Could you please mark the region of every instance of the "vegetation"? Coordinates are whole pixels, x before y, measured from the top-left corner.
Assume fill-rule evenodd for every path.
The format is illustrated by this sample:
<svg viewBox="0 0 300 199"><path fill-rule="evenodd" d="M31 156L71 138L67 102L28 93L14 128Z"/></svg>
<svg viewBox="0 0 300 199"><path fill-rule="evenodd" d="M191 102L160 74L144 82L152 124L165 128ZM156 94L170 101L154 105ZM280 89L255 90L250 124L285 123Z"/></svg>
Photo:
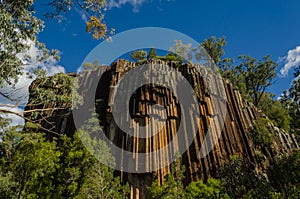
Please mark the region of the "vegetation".
<svg viewBox="0 0 300 199"><path fill-rule="evenodd" d="M280 192L287 198L298 198L300 194L300 151L296 152L290 156L284 156L276 160L276 164L270 169L270 173L272 177L272 182L275 188Z"/></svg>
<svg viewBox="0 0 300 199"><path fill-rule="evenodd" d="M292 118L290 128L291 128L291 132L295 133L298 137L299 139L300 137L300 77L300 64L299 66L295 68L294 78L295 76L295 78L289 90L284 92L280 100L284 105L290 116Z"/></svg>
<svg viewBox="0 0 300 199"><path fill-rule="evenodd" d="M273 80L276 75L276 71L277 63L271 60L270 56L266 56L261 60L259 61L252 57L243 55L239 57L242 63L236 67L236 72L237 70L236 76L240 78L238 78L238 84L240 89L245 96L252 101L255 106L258 106L261 100L262 96L265 92L267 88L273 84Z"/></svg>
<svg viewBox="0 0 300 199"><path fill-rule="evenodd" d="M165 177L164 184L161 186L155 181L149 189L152 198L172 198L203 199L220 198L224 199L235 198L268 198L272 199L283 198L294 199L298 198L300 191L299 183L300 167L300 159L299 152L296 152L292 155L279 158L273 166L267 171L271 173L271 181L268 180L263 174L252 168L245 166L241 158L233 156L219 170L219 179L210 178L205 182L202 181L192 182L185 187L182 182L183 178L176 178L177 175L183 176L184 171L184 167L175 167L173 166L179 163L175 163L171 168L177 168L177 171L172 170L172 174Z"/></svg>
<svg viewBox="0 0 300 199"><path fill-rule="evenodd" d="M155 58L157 55L157 53L155 49L153 48L151 48L147 56L148 61L150 59L151 59Z"/></svg>
<svg viewBox="0 0 300 199"><path fill-rule="evenodd" d="M262 118L260 119L259 119L253 124L253 128L251 131L251 132L253 139L255 145L261 147L270 147L272 144L274 140L274 136L272 133L269 128L270 122L268 119Z"/></svg>
<svg viewBox="0 0 300 199"><path fill-rule="evenodd" d="M38 42L37 38L37 34L44 28L43 21L34 16L34 11L32 8L33 4L32 0L17 1L7 0L3 0L0 4L0 20L1 34L0 41L1 45L0 58L0 88L2 88L8 84L10 85L15 83L22 72L22 66L26 61L30 59L29 55L25 52L30 49L30 45L35 44L37 48L43 52L42 56L35 57L37 60L42 62L46 60L51 55L58 59L59 57L56 50L48 51L50 50L46 49L44 44ZM3 96L7 96L7 94L2 92L1 95ZM21 56L23 60L20 59Z"/></svg>
<svg viewBox="0 0 300 199"><path fill-rule="evenodd" d="M261 109L275 125L283 129L292 133L299 134L300 122L299 93L299 79L296 79L289 90L284 93L280 100L273 99L275 95L267 91L270 86L273 85L276 74L277 63L273 61L269 55L265 56L260 60L244 55L238 57L239 64L236 64L234 59L224 57L225 53L224 48L227 44L224 37L217 39L215 36L203 41L202 45L215 62L222 76L227 79L239 90L243 97ZM299 76L299 66L295 71L295 78Z"/></svg>
<svg viewBox="0 0 300 199"><path fill-rule="evenodd" d="M113 175L113 170L96 159L92 151L88 151L81 142L80 135L93 131L87 123L87 129L80 129L77 133L68 135L61 135L48 129L43 129L38 124L40 119L46 117L45 111L59 111L60 105L71 103L70 94L75 79L66 75L61 74L38 80L42 84L46 84L47 88L32 88L32 94L37 98L31 104L35 109L25 111L25 116L15 113L27 120L26 127L18 126L11 127L10 120L0 115L0 198L128 198L128 185L121 184L119 179ZM234 157L220 168L219 179L208 179L204 182L200 181L184 185L184 170L179 161L172 165L171 174L167 175L163 185L155 181L149 189L152 198L297 198L300 194L300 152L294 154L277 158L268 170L270 181L255 170L244 165L242 159ZM279 101L273 99L274 95L266 90L273 84L277 65L268 55L259 59L244 55L238 57L238 62L231 58L226 58L224 48L227 44L225 38L210 37L201 44L216 64L223 77L228 79L241 93L248 100L260 108L269 118L258 120L253 126L253 139L257 147L271 146L273 142L273 135L268 128L270 120L279 127L300 136L300 65L295 70L295 78L289 90L284 93ZM0 89L16 83L23 72L23 66L29 62L31 58L27 52L31 46L37 47L42 53L34 58L41 63L45 62L50 56L58 60L58 50L48 50L44 44L39 42L37 36L44 28L43 21L34 15L34 0L17 1L13 0L1 0L0 5ZM62 20L64 14L76 6L80 7L87 17L86 31L92 34L95 39L106 38L113 30L109 32L107 26L104 22L104 14L107 1L103 0L52 0L49 4L49 12L45 13L46 17ZM184 44L177 40L168 54L162 57L158 56L153 47L148 54L142 50L133 52L130 57L136 61L155 58L180 62L190 61L190 46ZM85 144L101 146L102 155L96 158L104 158L110 164L114 164L114 160L110 153L106 144L87 136L85 140ZM13 99L10 93L6 93L1 90L0 95L16 103L12 108L18 107L18 99ZM45 71L41 70L29 71L29 76L45 77ZM95 68L100 65L96 62L85 64L84 71ZM42 106L50 101L57 110ZM14 113L7 109L0 108L0 114ZM50 140L46 134L50 132L55 134ZM200 60L205 54L195 54ZM65 89L67 93L61 92Z"/></svg>
<svg viewBox="0 0 300 199"><path fill-rule="evenodd" d="M182 161L178 160L176 162L171 165L171 173L165 177L165 181L164 181L163 185L159 185L159 183L156 179L149 189L152 198L160 198L164 199L179 198L185 198L186 194L184 192L184 187L182 181L184 178L183 172L185 168L182 164L181 166L181 162Z"/></svg>
<svg viewBox="0 0 300 199"><path fill-rule="evenodd" d="M218 39L214 36L211 37L205 40L201 43L201 45L206 51L211 58L216 64L216 65L220 66L221 62L223 62L226 60L221 60L222 58L225 54L224 48L227 44L225 37L219 38ZM199 57L200 59L202 58L200 57Z"/></svg>
<svg viewBox="0 0 300 199"><path fill-rule="evenodd" d="M46 62L49 58L59 60L60 58L56 49L48 50L44 43L39 42L37 35L43 30L44 26L43 20L35 16L34 4L35 0L25 0L21 1L7 0L1 0L0 5L0 31L1 35L0 42L0 95L8 99L17 105L20 100L13 97L13 92L7 92L1 89L9 85L11 86L15 85L20 75L24 74L24 65L30 64L30 60L35 60L40 63ZM47 4L48 6L48 10L45 14L46 19L47 18L62 20L67 12L76 7L80 8L82 12L87 18L86 27L86 31L93 34L93 38L100 39L109 37L109 35L114 33L113 29L109 31L106 24L104 22L104 15L108 1L102 0L54 0ZM16 112L6 110L16 108L16 106L1 104L0 113L11 113L17 115L19 114ZM39 51L38 55L31 55L28 53L31 47L35 46ZM31 77L34 71L30 71L28 75Z"/></svg>
<svg viewBox="0 0 300 199"><path fill-rule="evenodd" d="M146 58L147 52L143 50L137 50L139 51L135 51L130 54L131 59L132 59L137 62L140 61L145 60Z"/></svg>
<svg viewBox="0 0 300 199"><path fill-rule="evenodd" d="M262 97L258 106L268 117L272 122L274 124L280 128L285 130L288 131L290 130L290 126L292 119L289 114L287 109L285 108L283 103L281 101L277 100L273 100L274 95L272 93L268 93L266 92L264 93L263 93Z"/></svg>
<svg viewBox="0 0 300 199"><path fill-rule="evenodd" d="M98 161L83 145L78 133L75 133L73 137L64 136L59 139L50 141L46 139L44 133L21 132L14 129L10 129L5 132L0 147L5 149L1 155L0 168L0 198L87 198L120 198L124 198L128 196L128 185L121 185L119 178L114 177L112 169ZM101 141L86 137L85 142L98 147L101 146L101 157L113 164L114 160L112 157L106 144ZM82 128L80 135L84 133Z"/></svg>

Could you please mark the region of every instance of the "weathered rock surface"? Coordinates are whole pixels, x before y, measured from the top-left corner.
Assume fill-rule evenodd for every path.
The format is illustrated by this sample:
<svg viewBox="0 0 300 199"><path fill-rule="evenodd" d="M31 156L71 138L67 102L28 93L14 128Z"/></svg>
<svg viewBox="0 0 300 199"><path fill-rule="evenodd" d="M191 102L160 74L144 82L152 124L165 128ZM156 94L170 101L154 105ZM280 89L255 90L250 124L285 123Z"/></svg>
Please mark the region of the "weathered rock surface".
<svg viewBox="0 0 300 199"><path fill-rule="evenodd" d="M218 169L230 156L235 155L242 157L245 164L263 168L257 153L257 147L254 143L252 134L250 132L255 121L266 116L250 103L243 99L237 90L225 80L213 75L211 71L204 68L201 74L197 72L194 66L183 65L179 67L174 63L167 63L157 60L147 63L176 68L189 82L193 87L199 103L200 115L196 121L191 121L197 133L191 146L186 146L187 150L182 157L182 163L186 166L185 177L185 183L198 180L204 180L211 176L215 176ZM170 89L156 85L141 86L132 96L130 102L130 112L131 118L124 118L124 122L132 120L141 125L148 124L151 119L150 108L155 104L161 105L166 110L165 121L161 131L154 136L144 139L130 136L123 132L116 124L112 116L113 94L117 84L125 73L138 66L138 64L121 60L109 66L85 73L82 77L81 86L97 87L96 96L83 90L80 91L86 100L91 100L92 105L99 98L101 103L95 107L108 138L116 145L125 150L140 153L145 153L155 151L169 144L176 134L180 124L181 112L179 101ZM151 173L152 169L168 158L168 154L160 154L159 158L150 156L142 164L137 157L135 162L121 162L121 164L128 165L136 168L143 167L147 172L140 174L117 172L122 181L128 181L131 186L131 198L145 198L147 194L146 186L150 185L153 180L157 179L162 184L164 180L164 176L170 172L169 166ZM272 145L267 147L261 146L259 151L263 151L265 162L272 163L273 158L282 154L288 154L298 147L296 140L292 135L281 130L270 124L269 129L273 135L274 141ZM75 131L72 115L70 109L71 104L63 104L65 110L53 111L48 113L47 122L43 122L43 117L40 123L49 129L48 122L53 124L51 131L70 134ZM209 127L217 142L212 151L205 158L200 158L199 151ZM227 112L223 126L220 117L221 113L218 104L224 102L225 98ZM159 78L165 78L165 81L171 81L167 71L163 74L158 74ZM169 155L174 153L179 144L175 142ZM50 101L44 107L61 106ZM213 82L220 82L225 87L213 87ZM31 87L44 87L36 80ZM219 139L216 138L217 132L221 132ZM125 96L127 88L122 88ZM33 100L35 96L31 95L29 100ZM103 72L101 80L98 79ZM171 77L176 81L177 77ZM133 86L136 82L130 82ZM135 132L137 136L139 132Z"/></svg>

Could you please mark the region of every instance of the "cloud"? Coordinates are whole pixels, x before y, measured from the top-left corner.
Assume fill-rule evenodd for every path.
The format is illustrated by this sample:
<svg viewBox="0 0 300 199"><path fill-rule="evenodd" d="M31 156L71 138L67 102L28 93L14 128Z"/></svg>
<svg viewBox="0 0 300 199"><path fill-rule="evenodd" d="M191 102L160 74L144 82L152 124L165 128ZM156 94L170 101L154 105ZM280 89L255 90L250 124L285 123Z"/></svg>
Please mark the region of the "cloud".
<svg viewBox="0 0 300 199"><path fill-rule="evenodd" d="M108 2L108 7L109 9L114 8L119 8L126 4L131 4L133 6L133 10L134 12L138 12L139 11L139 7L143 4L149 0L111 0L109 1Z"/></svg>
<svg viewBox="0 0 300 199"><path fill-rule="evenodd" d="M85 22L89 21L88 20L88 17L85 13L85 12L76 8L75 7L76 12L81 16L81 19Z"/></svg>
<svg viewBox="0 0 300 199"><path fill-rule="evenodd" d="M280 74L285 77L287 76L290 70L299 65L300 65L300 46L297 46L295 49L289 50L287 56L280 58L279 57L279 62L284 63L284 65L282 69L280 70Z"/></svg>
<svg viewBox="0 0 300 199"><path fill-rule="evenodd" d="M13 126L20 125L24 125L24 120L23 118L18 116L14 114L1 114L1 117L8 118L12 119L11 120L11 121L10 125ZM2 110L8 110L16 113L21 114L23 113L23 109L18 107L12 107L14 108L6 107L1 107Z"/></svg>
<svg viewBox="0 0 300 199"><path fill-rule="evenodd" d="M23 112L22 106L23 107L27 104L29 96L29 91L28 89L33 80L36 78L34 75L30 78L26 73L32 73L36 68L45 69L46 71L46 75L49 76L56 74L56 73L65 72L65 68L59 65L57 60L51 55L46 61L42 63L37 60L37 56L41 56L43 55L42 51L38 49L35 45L33 41L29 41L27 42L30 46L29 50L25 53L19 54L18 57L22 60L23 64L23 74L18 76L18 81L14 87L8 85L1 89L1 92L6 93L10 93L13 99L18 99L18 104L15 108L16 102L12 101L0 95L0 109L6 109L12 111L16 111L18 114ZM23 119L13 114L9 114L5 116L12 119L12 125L21 124L25 123ZM30 59L25 59L26 55L30 56ZM10 106L4 106L8 104Z"/></svg>

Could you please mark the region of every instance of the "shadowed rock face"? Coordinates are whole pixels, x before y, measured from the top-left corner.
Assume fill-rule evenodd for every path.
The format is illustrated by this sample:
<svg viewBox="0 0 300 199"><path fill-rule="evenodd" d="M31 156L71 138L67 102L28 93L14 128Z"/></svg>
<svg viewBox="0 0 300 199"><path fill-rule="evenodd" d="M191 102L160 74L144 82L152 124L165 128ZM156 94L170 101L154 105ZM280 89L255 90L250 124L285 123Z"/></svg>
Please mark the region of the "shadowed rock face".
<svg viewBox="0 0 300 199"><path fill-rule="evenodd" d="M270 123L268 128L273 136L273 143L269 146L256 146L251 131L256 120L266 117L263 113L250 103L243 99L238 91L226 81L210 74L210 81L203 77L212 72L204 67L202 72L198 73L194 66L183 65L179 67L174 63L167 63L155 60L146 63L151 64L158 64L176 68L189 82L193 86L198 102L200 114L196 121L190 121L196 133L194 140L190 146L174 142L167 154L159 154L159 156L150 156L143 162L138 162L138 157L129 162L118 162L120 164L138 169L142 168L147 172L138 174L115 171L120 176L122 181L131 183L131 198L146 198L147 192L146 187L150 185L154 179L163 184L165 175L171 171L169 166L152 172L153 168L157 168L159 163L164 161L176 152L178 147L186 147L186 151L182 157L182 163L186 167L184 184L198 180L205 180L209 177L215 177L219 167L233 155L241 156L245 164L263 171L265 166L272 163L274 157L284 154L288 154L298 147L297 143L294 137ZM164 117L162 126L157 128L161 129L158 133L148 138L139 138L130 136L122 131L117 125L112 115L112 108L114 104L113 94L117 84L125 73L138 66L138 64L120 60L110 66L104 66L96 70L88 72L81 76L80 86L89 85L97 87L95 95L79 89L85 100L89 100L93 103L100 99L100 103L96 105L96 111L108 138L116 145L124 150L137 153L149 153L160 149L169 144L175 137L180 124L182 111L178 99L170 89L157 85L152 84L143 86L137 89L130 98L129 108L131 119L143 127L151 121L151 107L156 104L165 109L163 113L158 112L153 113ZM53 124L52 132L72 134L75 130L72 114L70 110L71 104L59 104L50 102L46 107L59 107L63 106L65 110L50 111L48 115L46 124L41 117L40 122L44 127L49 129L49 122ZM216 144L211 152L203 158L198 155L205 136L210 128L213 139L216 139ZM220 111L217 107L222 102L226 102L227 113L222 126L220 118ZM220 82L223 86L221 89L210 85L209 82ZM258 151L262 151L264 155L264 166L260 157L257 157ZM35 81L30 88L46 86ZM30 95L29 103L35 100L35 95ZM164 78L168 73L160 74L160 78ZM217 132L221 132L219 139L216 138ZM126 87L122 90L126 95ZM33 109L36 107L32 106L26 109ZM129 118L120 119L125 122ZM139 133L137 128L135 135ZM136 82L128 82L133 84Z"/></svg>

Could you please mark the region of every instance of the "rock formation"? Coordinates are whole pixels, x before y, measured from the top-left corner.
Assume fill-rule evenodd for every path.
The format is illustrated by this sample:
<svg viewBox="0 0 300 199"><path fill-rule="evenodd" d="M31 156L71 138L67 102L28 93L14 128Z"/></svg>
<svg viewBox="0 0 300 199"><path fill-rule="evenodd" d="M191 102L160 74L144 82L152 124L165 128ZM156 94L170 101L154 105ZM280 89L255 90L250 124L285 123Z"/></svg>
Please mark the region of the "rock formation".
<svg viewBox="0 0 300 199"><path fill-rule="evenodd" d="M211 71L204 68L200 74L193 65L183 64L179 66L173 62L164 62L157 60L147 61L147 64L167 65L177 70L186 78L193 87L199 103L200 116L196 121L192 121L197 132L193 142L182 156L182 164L186 166L185 177L185 183L198 180L203 180L215 176L219 167L233 155L241 156L246 165L254 165L258 168L264 169L257 151L262 151L264 162L271 164L273 158L282 154L288 154L298 147L294 136L276 127L271 123L267 126L273 137L273 143L269 146L256 146L253 136L253 126L258 119L267 117L259 109L242 98L241 94L227 81L211 75L211 82L221 81L224 86L224 90L209 87L209 83L204 77L204 73L208 76ZM95 87L97 91L96 97L83 90L80 91L85 99L101 100L96 107L99 118L108 138L116 145L125 150L140 153L155 151L167 145L175 136L179 127L181 116L181 111L178 99L170 89L157 85L145 85L136 90L130 99L130 115L132 120L141 125L149 124L151 106L157 104L162 106L166 111L163 117L166 119L160 132L150 138L137 138L124 133L116 124L112 115L112 108L114 104L113 98L114 88L125 73L141 65L123 60L119 60L110 66L103 66L96 70L87 72L83 75L81 83ZM137 173L115 172L120 176L122 181L130 182L131 190L131 198L145 198L147 194L146 187L150 185L153 180L157 180L163 184L164 176L170 172L170 166L152 172L152 168L169 156L162 153L159 157L150 157L141 163L134 158L135 162L122 162L121 164L129 164L134 167L145 167L146 173ZM37 118L43 127L59 134L75 132L75 128L70 103L61 104L50 101L38 108L61 107L65 108L46 112L45 116ZM200 158L199 151L209 127L214 132L222 132L213 150L205 158ZM224 125L220 125L219 111L216 107L220 99L215 96L215 92L221 93L226 99L227 112ZM57 92L65 92L64 95L71 95L69 90L61 91L58 85L50 79L54 77L49 77L54 89L57 88ZM34 87L43 88L46 84L41 84L41 80L37 80L30 87L32 92ZM31 92L29 104L37 99ZM66 78L76 78L71 75L66 75ZM38 107L31 106L26 109L33 109ZM174 143L174 151L176 151L176 143ZM54 128L49 127L50 122ZM133 84L136 82L128 82Z"/></svg>

